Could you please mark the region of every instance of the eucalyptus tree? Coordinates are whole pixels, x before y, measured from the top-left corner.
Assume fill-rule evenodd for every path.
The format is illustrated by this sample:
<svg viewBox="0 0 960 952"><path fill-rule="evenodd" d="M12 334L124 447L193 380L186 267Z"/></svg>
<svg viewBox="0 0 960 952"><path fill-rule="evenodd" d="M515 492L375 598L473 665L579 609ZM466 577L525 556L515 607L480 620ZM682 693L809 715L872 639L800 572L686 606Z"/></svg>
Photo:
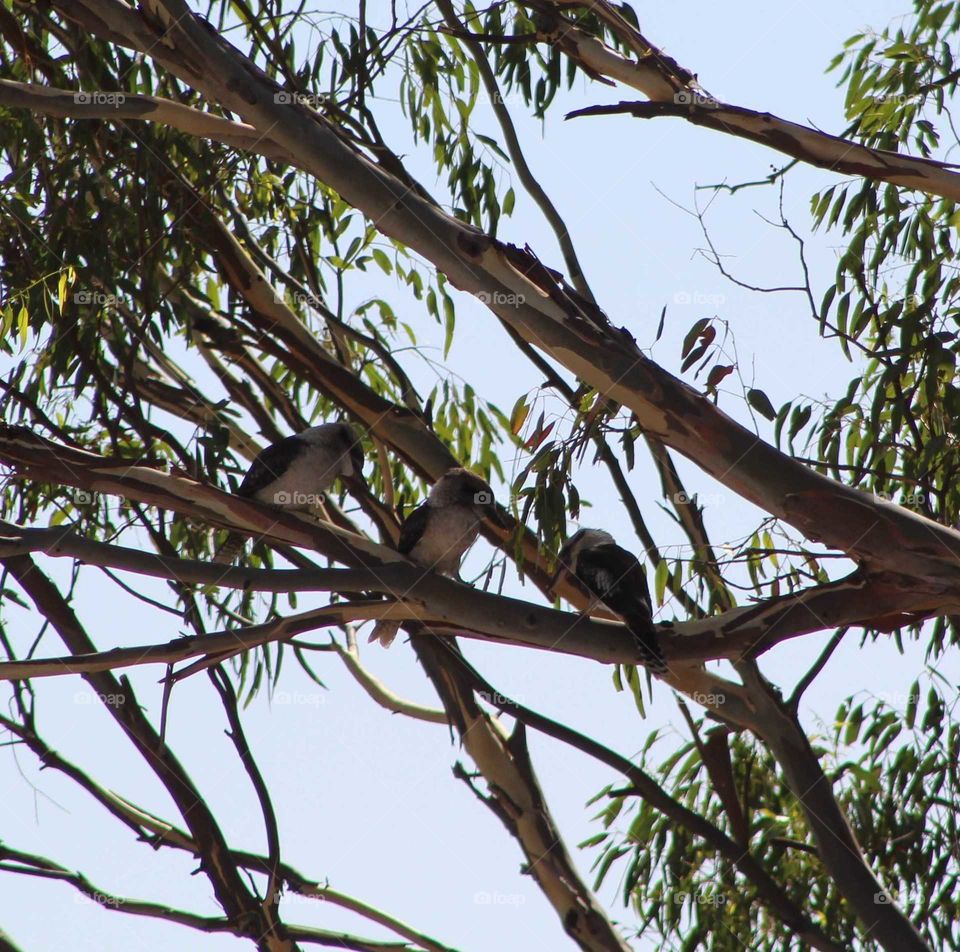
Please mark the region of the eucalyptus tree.
<svg viewBox="0 0 960 952"><path fill-rule="evenodd" d="M921 640L932 668L954 647L960 588L956 356L959 287L954 264L960 174L942 160L956 142L950 108L959 75L952 57L960 15L953 4L920 1L899 29L852 36L832 65L847 92L846 128L838 135L711 96L690 69L664 54L628 5L532 0L478 7L446 1L320 15L301 4L96 0L11 1L0 6L3 346L11 370L2 387L4 662L9 704L0 721L10 741L83 788L109 817L157 848L195 855L223 913L216 917L107 894L82 874L3 839L2 871L61 880L112 909L238 936L263 949L393 947L356 933L292 924L279 911L282 890L323 898L393 931L406 949L449 949L438 938L286 864L270 789L245 738L239 696L277 682L285 655L309 668L318 645L300 636L325 629L328 657L346 665L380 705L454 729L477 774L466 778L513 838L574 947L624 951L640 933L669 949L957 949L957 739L953 685L920 670L905 710L845 703L834 738L808 736L797 708L843 638L863 634L864 679L877 638ZM543 118L576 82L584 136L593 124L673 118L774 151L783 163L755 188L779 187L803 164L829 169L837 181L812 199L810 222L844 243L829 287L804 284L812 334L831 338L851 360L851 383L830 403L798 399L776 408L761 388L741 387L709 317L690 326L677 368L657 365L591 286L556 197L547 195L526 157L517 112ZM504 695L464 655L474 638L606 663L641 706L679 700L691 737L660 763L626 756L604 743ZM637 648L624 626L577 616L591 601L569 577L554 585L557 551L582 506L577 463L595 457L646 560L655 602L668 610L659 633L668 668L649 701ZM262 810L268 851L239 851L122 672L139 665L166 666L165 699L188 677L207 676ZM486 582L510 575L521 597L424 572L396 552L401 517L453 466L466 466L497 486L502 508L482 529L495 553ZM46 744L38 721L33 684L81 674L176 805L179 816L155 817ZM240 474L267 444L328 419L346 419L364 434L366 488L332 499L313 517L235 494ZM109 648L73 608L75 589L53 580L48 558L101 567L110 583L136 592L136 578L163 579L187 637ZM610 769L593 849L597 881L583 877L552 814L526 741L530 731L549 736ZM529 363L512 409L450 374L425 393L423 336L438 328L448 351L466 294L485 305L486 325ZM434 710L400 699L365 669L356 630L378 619L402 625L439 701ZM678 454L765 513L739 543L717 546L675 463ZM756 662L787 639L830 632L818 662L789 686L771 683ZM668 556L638 499L635 464L649 454L685 546ZM497 238L519 193L545 218L558 253ZM416 300L416 318L383 295L349 304L373 273L391 277ZM398 110L438 176L428 188L393 138ZM594 889L616 870L633 917L603 909ZM212 560L229 534L252 540L236 567ZM27 609L44 623L37 642L12 623ZM732 395L765 423L752 429L731 417ZM544 381L554 403L549 417L527 396ZM320 608L296 611L296 594L329 593ZM496 137L477 131L481 107L497 120ZM601 84L626 97L616 105L598 102Z"/></svg>

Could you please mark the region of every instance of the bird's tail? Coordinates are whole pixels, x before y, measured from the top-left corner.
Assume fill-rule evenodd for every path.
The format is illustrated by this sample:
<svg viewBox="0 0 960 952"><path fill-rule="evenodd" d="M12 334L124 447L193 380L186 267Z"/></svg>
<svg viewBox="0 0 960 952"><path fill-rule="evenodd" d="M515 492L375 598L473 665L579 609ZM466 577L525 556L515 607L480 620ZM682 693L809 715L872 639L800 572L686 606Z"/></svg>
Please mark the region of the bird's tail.
<svg viewBox="0 0 960 952"><path fill-rule="evenodd" d="M630 616L624 616L624 620L632 634L637 648L644 666L657 675L662 676L668 674L668 667L658 640L658 635L648 615L638 613Z"/></svg>
<svg viewBox="0 0 960 952"><path fill-rule="evenodd" d="M230 532L226 539L215 551L212 560L215 564L230 565L236 560L243 550L245 542L245 538L239 534Z"/></svg>
<svg viewBox="0 0 960 952"><path fill-rule="evenodd" d="M378 621L367 641L371 643L377 641L386 649L391 645L399 631L400 627L400 623L393 621Z"/></svg>

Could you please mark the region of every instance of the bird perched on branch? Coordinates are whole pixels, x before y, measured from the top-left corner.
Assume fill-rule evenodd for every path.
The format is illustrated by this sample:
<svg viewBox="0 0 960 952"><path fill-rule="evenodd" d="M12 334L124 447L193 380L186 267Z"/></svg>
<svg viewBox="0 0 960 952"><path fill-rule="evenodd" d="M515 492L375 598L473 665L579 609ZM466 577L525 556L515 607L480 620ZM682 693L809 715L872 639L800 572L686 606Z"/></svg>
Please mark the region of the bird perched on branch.
<svg viewBox="0 0 960 952"><path fill-rule="evenodd" d="M466 552L477 538L482 521L486 518L505 528L510 525L499 513L491 486L480 477L463 468L453 468L443 475L432 488L426 501L411 513L401 524L398 551L423 567L459 579L460 564ZM377 624L369 638L371 642L378 640L385 648L391 644L399 629L399 622L383 621Z"/></svg>
<svg viewBox="0 0 960 952"><path fill-rule="evenodd" d="M566 541L558 556L559 564L554 584L565 570L574 576L595 599L598 605L619 616L633 635L635 643L645 666L658 675L667 674L667 665L659 645L656 630L653 624L651 602L644 570L634 555L616 544L612 536L606 531L582 528Z"/></svg>
<svg viewBox="0 0 960 952"><path fill-rule="evenodd" d="M323 503L325 491L340 477L347 479L361 476L364 460L360 439L352 427L344 422L334 422L311 427L268 446L252 462L237 491L237 495L257 501L295 510L306 510ZM243 547L243 537L232 533L215 555L214 561L225 564L232 563Z"/></svg>

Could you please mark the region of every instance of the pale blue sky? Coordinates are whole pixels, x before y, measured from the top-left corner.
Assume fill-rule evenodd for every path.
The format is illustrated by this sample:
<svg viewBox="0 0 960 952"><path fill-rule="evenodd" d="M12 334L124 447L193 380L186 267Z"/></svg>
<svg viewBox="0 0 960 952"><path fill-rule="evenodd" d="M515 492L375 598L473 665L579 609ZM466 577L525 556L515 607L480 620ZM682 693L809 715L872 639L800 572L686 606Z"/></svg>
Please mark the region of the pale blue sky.
<svg viewBox="0 0 960 952"><path fill-rule="evenodd" d="M461 753L444 728L390 715L370 702L331 655L313 659L329 690L312 685L289 656L272 706L264 691L243 714L248 739L274 795L285 860L305 873L372 904L461 949L515 951L572 947L532 880L519 874L521 852L496 819L450 773ZM668 305L667 329L651 355L671 372L679 373L679 342L695 319L716 313L734 328L742 376L768 393L775 407L799 394L836 395L854 373L834 342L820 340L800 295L754 296L732 287L695 251L704 245L697 223L666 200L692 205L695 183L758 179L784 158L754 145L673 120L561 119L570 108L639 96L578 81L542 124L516 116L531 166L565 217L596 295L614 323L627 325L643 347L652 346L661 308ZM713 6L702 11L667 3L639 10L643 30L720 98L839 133L844 126L842 93L822 70L849 34L869 25L880 27L907 6L888 2L819 4ZM69 781L50 771L39 773L33 756L8 747L0 751L6 819L0 837L16 848L36 852L81 870L105 890L216 915L209 885L187 857L138 844ZM463 642L467 655L498 688L631 756L655 727L662 730L661 754L688 732L668 689L656 684L646 723L639 721L630 698L613 692L609 668L564 656ZM5 874L0 923L25 950L233 950L242 942L104 910L60 884ZM169 741L203 792L233 846L265 849L257 800L225 736L222 712L208 681L199 676L176 688L168 726ZM176 822L169 799L77 677L37 682L39 725L49 743L125 797ZM709 218L713 239L736 275L754 283L793 284L799 275L793 245L756 215L776 216L776 191L755 190L716 201ZM854 691L886 692L895 704L922 668L922 653L913 647L903 659L886 640L860 650L853 632L806 697L802 715L809 726L830 722L841 699ZM508 412L517 397L539 383L483 306L458 294L458 326L449 366ZM551 808L582 870L597 856L574 845L598 830L584 802L616 775L555 742L530 734L534 762ZM179 634L175 619L140 606L86 567L76 609L99 647L161 642ZM760 513L681 460L687 487L708 497L707 521L715 543L737 539L755 526ZM397 692L427 704L436 703L431 689L402 638L391 651L365 650L364 661ZM763 658L762 668L787 691L829 637L823 633L783 645ZM554 240L530 204L520 196L514 218L501 224L502 239L531 244L548 264L561 265ZM337 909L287 896L288 920L386 938L391 935ZM588 519L633 545L617 501L587 463L580 487L595 506ZM785 200L790 223L806 235L810 193L839 178L812 168L790 175ZM659 542L682 542L656 505L660 487L644 461L630 479ZM839 235L814 235L808 248L816 289L831 282ZM388 121L384 133L429 188L435 184L428 157L408 147L403 125ZM138 668L129 673L149 716L159 715L161 669ZM380 292L403 302L392 282L372 273L347 289L351 307ZM12 605L4 613L16 643L23 647L37 631L38 620ZM599 894L613 917L632 927L635 915L621 906L614 874ZM438 345L431 318L409 302L402 315ZM732 385L720 405L749 424L742 397ZM67 564L42 558L45 568L64 579ZM469 563L480 567L490 553L480 542ZM41 655L59 654L60 646L48 635ZM415 380L428 389L431 377L419 369ZM323 601L302 596L299 611ZM941 669L955 684L958 666ZM140 587L163 598L162 585Z"/></svg>

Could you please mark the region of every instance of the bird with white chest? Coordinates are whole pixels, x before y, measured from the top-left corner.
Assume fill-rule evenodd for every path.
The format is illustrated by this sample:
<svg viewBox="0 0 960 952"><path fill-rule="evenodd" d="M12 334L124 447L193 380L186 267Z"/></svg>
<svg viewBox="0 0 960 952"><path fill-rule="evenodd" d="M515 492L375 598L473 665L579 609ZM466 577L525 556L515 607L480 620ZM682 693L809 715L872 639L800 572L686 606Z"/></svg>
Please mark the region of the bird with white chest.
<svg viewBox="0 0 960 952"><path fill-rule="evenodd" d="M482 522L487 518L504 528L510 525L500 514L490 485L479 476L463 468L454 468L445 473L432 488L426 500L402 522L397 550L418 565L458 579L461 562L467 551L477 539ZM399 629L399 623L386 621L376 624L369 641L379 641L385 648L391 644Z"/></svg>
<svg viewBox="0 0 960 952"><path fill-rule="evenodd" d="M322 501L321 496L340 477L360 476L364 460L360 439L351 426L344 422L334 422L311 427L268 446L253 461L237 491L238 495L266 503L293 508L307 508Z"/></svg>
<svg viewBox="0 0 960 952"><path fill-rule="evenodd" d="M620 617L631 633L643 663L648 669L659 675L667 674L667 667L652 619L652 606L644 570L634 555L618 545L610 534L602 530L582 528L569 538L560 550L555 583L565 571L576 578L595 600L595 604Z"/></svg>
<svg viewBox="0 0 960 952"><path fill-rule="evenodd" d="M323 502L325 492L333 485L337 478L349 479L361 477L364 460L361 442L353 427L344 422L333 422L311 427L268 446L258 454L250 466L237 490L238 496L294 510L308 511ZM243 538L233 533L215 555L213 560L224 565L232 562L243 547Z"/></svg>

